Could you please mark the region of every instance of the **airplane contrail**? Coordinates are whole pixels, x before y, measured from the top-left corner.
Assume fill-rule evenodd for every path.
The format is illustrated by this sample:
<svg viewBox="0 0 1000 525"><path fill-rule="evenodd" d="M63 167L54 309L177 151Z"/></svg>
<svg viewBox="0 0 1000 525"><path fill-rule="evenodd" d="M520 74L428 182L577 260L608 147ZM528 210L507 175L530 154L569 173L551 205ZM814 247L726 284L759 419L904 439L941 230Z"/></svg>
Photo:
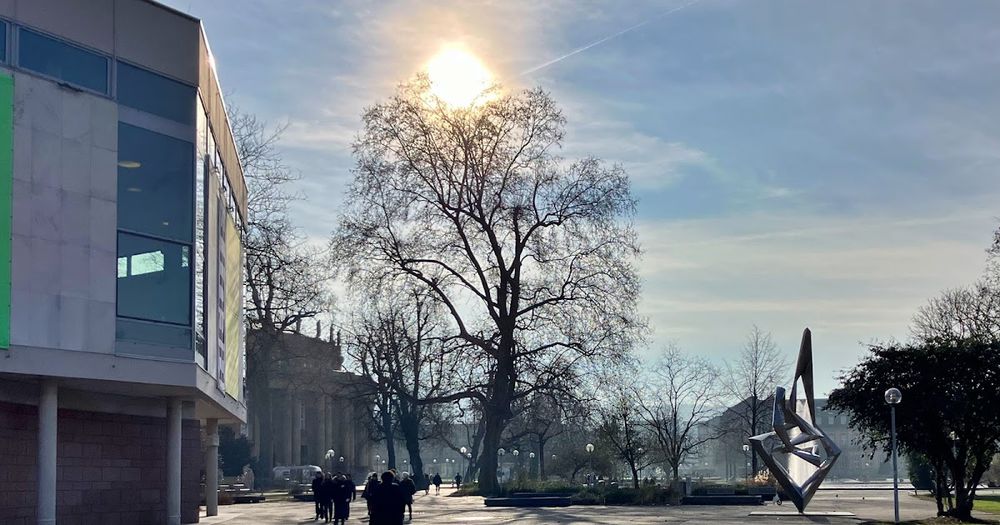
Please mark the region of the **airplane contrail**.
<svg viewBox="0 0 1000 525"><path fill-rule="evenodd" d="M519 76L524 76L540 70L608 41L646 25L656 20L674 13L702 1L703 0L694 0L674 8L669 9L646 20L619 31L615 33L577 48L561 56L531 68L522 72Z"/></svg>

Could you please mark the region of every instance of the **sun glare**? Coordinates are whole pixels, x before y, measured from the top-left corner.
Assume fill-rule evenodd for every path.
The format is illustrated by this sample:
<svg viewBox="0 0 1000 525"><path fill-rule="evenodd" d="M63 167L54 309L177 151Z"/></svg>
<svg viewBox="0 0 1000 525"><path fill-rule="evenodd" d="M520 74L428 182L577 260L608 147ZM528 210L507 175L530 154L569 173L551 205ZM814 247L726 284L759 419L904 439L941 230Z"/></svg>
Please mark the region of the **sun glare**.
<svg viewBox="0 0 1000 525"><path fill-rule="evenodd" d="M448 105L454 107L465 107L481 101L480 95L493 84L493 75L477 57L462 48L456 47L449 47L442 50L429 61L426 68L431 87L431 92Z"/></svg>

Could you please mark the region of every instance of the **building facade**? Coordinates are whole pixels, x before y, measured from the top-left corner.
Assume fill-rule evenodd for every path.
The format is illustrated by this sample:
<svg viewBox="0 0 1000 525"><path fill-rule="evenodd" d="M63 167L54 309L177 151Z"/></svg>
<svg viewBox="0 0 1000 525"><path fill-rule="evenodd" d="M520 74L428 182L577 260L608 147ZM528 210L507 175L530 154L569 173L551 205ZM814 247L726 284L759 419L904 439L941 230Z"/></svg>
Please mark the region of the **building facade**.
<svg viewBox="0 0 1000 525"><path fill-rule="evenodd" d="M198 521L202 472L208 486L216 486L217 425L244 423L247 413L243 394L242 233L247 193L208 43L199 21L149 0L0 0L0 466L0 524L78 522L81 516L98 523L188 523ZM208 491L207 504L212 511L216 491ZM201 446L202 434L207 434L207 452Z"/></svg>
<svg viewBox="0 0 1000 525"><path fill-rule="evenodd" d="M249 410L247 431L263 478L275 467L311 465L352 474L357 479L363 479L371 467L367 458L373 455L367 422L369 418L371 385L361 377L344 370L340 338L331 333L328 340L321 339L318 328L314 338L297 332L284 332L268 337L250 330L247 345L255 355L251 362L256 366L259 357L266 352L266 371L248 370L247 396ZM331 458L326 456L331 449L334 453ZM281 479L272 481L278 486Z"/></svg>

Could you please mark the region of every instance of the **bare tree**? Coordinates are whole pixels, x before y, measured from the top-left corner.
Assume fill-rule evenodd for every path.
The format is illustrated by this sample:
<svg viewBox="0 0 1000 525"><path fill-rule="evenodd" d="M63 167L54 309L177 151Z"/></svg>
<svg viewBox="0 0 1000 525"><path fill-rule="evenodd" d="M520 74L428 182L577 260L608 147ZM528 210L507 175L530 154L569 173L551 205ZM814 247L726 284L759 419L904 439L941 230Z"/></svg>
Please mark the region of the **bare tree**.
<svg viewBox="0 0 1000 525"><path fill-rule="evenodd" d="M627 177L620 167L607 167L592 157L568 165L553 154L563 136L564 118L551 98L540 90L511 93L492 92L471 107L453 108L431 96L426 76L401 86L394 97L367 109L354 151L357 162L355 177L333 243L352 281L381 282L403 278L422 286L440 300L451 319L454 337L476 349L478 366L490 374L481 395L485 429L479 461L481 487L488 492L496 490L497 448L514 402L539 390L562 388L561 378L580 366L591 366L627 351L638 327L636 305L639 287L634 262L639 248L630 218L636 209Z"/></svg>
<svg viewBox="0 0 1000 525"><path fill-rule="evenodd" d="M787 358L781 355L773 341L770 333L762 331L758 326L754 325L737 360L726 362L723 385L728 398L735 404L727 411L727 415L731 415L736 427L733 431L737 432L745 443L748 438L760 432L766 420L770 417L769 404L779 381L788 368ZM752 472L758 472L758 457L752 452Z"/></svg>
<svg viewBox="0 0 1000 525"><path fill-rule="evenodd" d="M604 443L610 447L613 455L625 463L630 470L635 488L639 488L639 470L651 464L650 436L644 423L641 404L639 400L640 394L633 386L622 380L610 388L611 392L609 396L597 409L598 425L598 434Z"/></svg>
<svg viewBox="0 0 1000 525"><path fill-rule="evenodd" d="M710 428L709 421L719 412L719 404L723 397L719 371L705 359L686 355L675 346L668 346L651 370L651 379L643 390L651 395L639 396L639 405L644 423L649 430L651 446L655 446L658 457L662 458L672 470L674 482L678 480L680 466L688 456L695 454L707 443L718 438L720 434L716 429Z"/></svg>
<svg viewBox="0 0 1000 525"><path fill-rule="evenodd" d="M247 328L255 334L247 340L246 359L246 375L249 414L264 428L273 428L269 387L273 369L290 355L277 348L280 332L296 331L302 320L311 318L330 308L330 297L325 287L328 276L322 273L318 251L307 248L288 216L288 204L298 198L288 187L298 177L284 164L277 146L284 127L270 128L252 115L233 109L230 116L234 138L248 188L248 210L243 239L245 254L246 288L249 292L246 303ZM261 431L258 459L268 474L273 463L271 434Z"/></svg>
<svg viewBox="0 0 1000 525"><path fill-rule="evenodd" d="M361 374L370 379L375 386L375 400L385 400L378 412L382 433L389 449L388 461L391 468L397 466L393 441L395 426L403 437L415 479L423 481L423 464L420 452L420 441L433 433L433 423L438 420L438 406L454 400L456 391L464 392L458 396L468 396L465 366L463 362L464 344L440 336L442 317L437 300L417 288L387 289L362 308L362 314L356 324L355 343L349 346L349 353Z"/></svg>
<svg viewBox="0 0 1000 525"><path fill-rule="evenodd" d="M927 342L931 341L977 339L987 342L1000 341L1000 283L994 283L987 277L968 287L950 289L929 300L927 304L919 308L912 321L911 328L912 337L919 341Z"/></svg>

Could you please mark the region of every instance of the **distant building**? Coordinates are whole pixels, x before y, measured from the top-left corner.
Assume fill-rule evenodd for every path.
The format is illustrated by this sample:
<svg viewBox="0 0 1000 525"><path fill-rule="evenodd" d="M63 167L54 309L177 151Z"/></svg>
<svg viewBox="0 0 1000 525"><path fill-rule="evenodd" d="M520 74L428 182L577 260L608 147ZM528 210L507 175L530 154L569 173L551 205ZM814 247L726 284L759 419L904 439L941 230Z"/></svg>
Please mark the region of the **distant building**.
<svg viewBox="0 0 1000 525"><path fill-rule="evenodd" d="M199 20L146 0L0 0L0 472L0 523L197 523L201 475L216 476L214 438L218 424L241 424L247 416L243 397L242 226L245 220L247 192L207 40ZM207 458L201 447L201 433L208 434Z"/></svg>
<svg viewBox="0 0 1000 525"><path fill-rule="evenodd" d="M370 386L366 380L343 369L343 358L339 336L328 341L298 333L279 333L272 341L254 330L248 333L248 347L251 353L261 345L268 345L271 358L267 375L268 391L260 392L252 381L248 381L248 432L262 475L267 475L274 466L294 466L309 464L351 473L357 479L370 470L371 440L368 434L367 420ZM331 462L325 457L329 449L335 451Z"/></svg>
<svg viewBox="0 0 1000 525"><path fill-rule="evenodd" d="M826 410L826 399L816 399L817 411L816 422L841 449L842 453L828 477L831 480L881 481L892 476L891 464L880 451L873 454L859 445L861 434L848 426L848 415ZM742 449L746 436L740 424L736 405L702 427L699 432L714 433L720 437L707 445L698 456L690 461L689 474L733 480L742 480L745 476L752 475L749 454ZM770 430L772 403L769 399L764 421L758 431L762 433ZM762 470L766 468L761 461L757 467Z"/></svg>

